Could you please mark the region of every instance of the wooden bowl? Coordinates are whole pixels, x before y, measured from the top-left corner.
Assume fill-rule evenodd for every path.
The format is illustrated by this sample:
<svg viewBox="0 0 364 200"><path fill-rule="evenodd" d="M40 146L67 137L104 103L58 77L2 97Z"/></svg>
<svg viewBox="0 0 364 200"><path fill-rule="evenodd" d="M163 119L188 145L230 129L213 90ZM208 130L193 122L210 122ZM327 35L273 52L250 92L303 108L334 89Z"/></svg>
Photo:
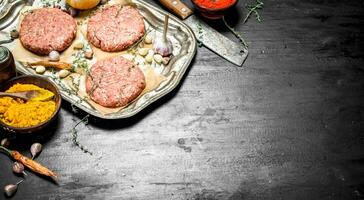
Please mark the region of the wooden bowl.
<svg viewBox="0 0 364 200"><path fill-rule="evenodd" d="M225 12L226 11L231 8L237 4L238 0L236 0L231 4L225 7L216 9L208 8L201 5L197 3L196 2L195 0L191 0L192 2L195 6L202 16L208 19L214 19L212 20L220 19L224 16Z"/></svg>
<svg viewBox="0 0 364 200"><path fill-rule="evenodd" d="M0 120L0 124L3 128L3 129L12 133L22 133L20 134L32 133L36 132L42 129L51 123L57 116L60 109L62 99L60 95L60 93L57 87L52 82L47 79L40 76L34 75L25 75L27 76L22 76L16 77L0 85L0 91L3 92L7 90L12 86L17 83L24 84L33 84L40 87L48 90L54 93L55 95L56 109L50 118L44 122L39 124L35 126L21 128L19 127L14 127L6 124Z"/></svg>

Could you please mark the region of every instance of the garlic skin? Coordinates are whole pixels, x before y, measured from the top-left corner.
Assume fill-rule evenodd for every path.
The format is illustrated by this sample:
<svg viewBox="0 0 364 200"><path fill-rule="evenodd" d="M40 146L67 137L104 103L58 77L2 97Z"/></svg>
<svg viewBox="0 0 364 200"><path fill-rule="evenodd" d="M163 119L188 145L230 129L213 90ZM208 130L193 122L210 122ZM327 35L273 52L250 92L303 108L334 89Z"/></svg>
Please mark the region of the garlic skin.
<svg viewBox="0 0 364 200"><path fill-rule="evenodd" d="M156 52L164 57L171 55L173 52L173 46L170 40L168 40L167 35L168 27L169 15L165 15L164 29L163 33L163 37L156 37L155 40L153 44L153 48Z"/></svg>

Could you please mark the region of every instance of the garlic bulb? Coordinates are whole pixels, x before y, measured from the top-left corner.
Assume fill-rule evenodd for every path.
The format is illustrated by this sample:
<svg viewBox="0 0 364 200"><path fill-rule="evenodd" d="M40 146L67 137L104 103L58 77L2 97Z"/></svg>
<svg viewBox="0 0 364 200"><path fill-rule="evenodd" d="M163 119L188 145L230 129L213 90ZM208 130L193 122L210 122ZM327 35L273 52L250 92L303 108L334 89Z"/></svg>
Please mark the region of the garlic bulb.
<svg viewBox="0 0 364 200"><path fill-rule="evenodd" d="M164 57L167 56L171 55L173 51L173 46L170 40L169 41L167 37L168 25L169 17L167 14L165 17L164 28L163 37L155 38L155 40L153 44L153 47L155 51Z"/></svg>

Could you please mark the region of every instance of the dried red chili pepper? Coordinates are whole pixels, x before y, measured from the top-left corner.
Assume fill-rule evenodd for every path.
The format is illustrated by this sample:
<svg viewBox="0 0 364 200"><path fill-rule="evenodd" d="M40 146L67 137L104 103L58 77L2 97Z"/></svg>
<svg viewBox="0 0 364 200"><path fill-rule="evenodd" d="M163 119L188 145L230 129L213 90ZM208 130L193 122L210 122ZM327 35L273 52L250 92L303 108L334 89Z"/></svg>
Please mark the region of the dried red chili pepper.
<svg viewBox="0 0 364 200"><path fill-rule="evenodd" d="M57 177L57 175L53 172L47 168L36 162L31 159L24 156L17 151L13 151L9 150L2 146L0 146L0 149L4 150L6 152L15 160L21 163L29 169L33 171L34 172L39 173L39 174L54 178L55 180Z"/></svg>

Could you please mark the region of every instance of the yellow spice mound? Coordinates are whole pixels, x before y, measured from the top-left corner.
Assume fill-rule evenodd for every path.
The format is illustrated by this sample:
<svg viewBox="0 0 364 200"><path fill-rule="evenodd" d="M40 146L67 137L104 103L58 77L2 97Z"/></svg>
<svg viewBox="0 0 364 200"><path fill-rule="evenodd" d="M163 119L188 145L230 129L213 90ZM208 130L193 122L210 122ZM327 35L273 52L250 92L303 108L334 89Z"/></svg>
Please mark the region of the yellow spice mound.
<svg viewBox="0 0 364 200"><path fill-rule="evenodd" d="M40 94L39 96L29 101L25 102L23 100L6 97L0 98L0 119L5 123L12 126L17 127L28 127L37 125L45 121L50 118L56 109L56 105L54 101L50 100L55 96L52 92L31 84L16 84L5 92L20 92L32 90L37 90Z"/></svg>

